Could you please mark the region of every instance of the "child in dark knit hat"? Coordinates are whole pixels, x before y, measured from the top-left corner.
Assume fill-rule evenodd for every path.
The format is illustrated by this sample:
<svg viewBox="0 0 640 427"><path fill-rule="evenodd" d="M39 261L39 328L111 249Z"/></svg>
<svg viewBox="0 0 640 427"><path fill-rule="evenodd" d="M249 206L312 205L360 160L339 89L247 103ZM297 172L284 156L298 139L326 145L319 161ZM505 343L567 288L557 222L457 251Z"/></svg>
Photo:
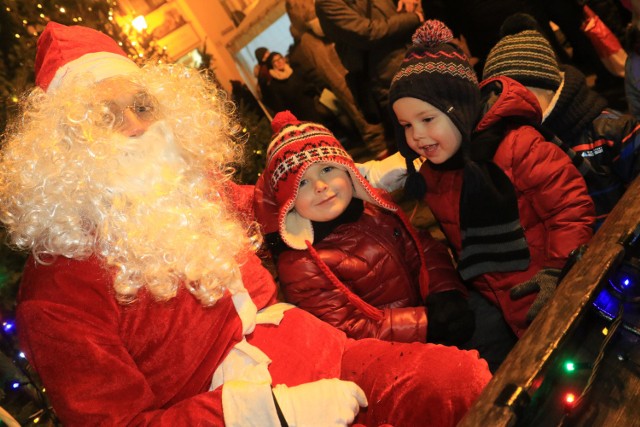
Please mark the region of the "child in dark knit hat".
<svg viewBox="0 0 640 427"><path fill-rule="evenodd" d="M609 109L606 100L589 88L584 75L571 65L559 65L549 43L538 30L537 23L529 14L515 14L505 21L501 29L502 38L492 49L487 58L483 73L485 79L497 76L509 77L524 85L535 95L542 109L542 129L555 135L560 139L559 144L569 155L584 178L595 205L598 225L603 221L625 191L626 187L637 175L640 169L638 152L640 148L640 123L633 116Z"/></svg>
<svg viewBox="0 0 640 427"><path fill-rule="evenodd" d="M560 271L572 250L590 240L594 220L593 206L582 177L559 147L549 142L533 127L526 124L540 122L540 108L534 96L516 81L502 77L488 80L479 85L473 70L464 54L453 44L451 31L440 21L426 21L413 37L413 43L391 85L389 98L395 114L398 149L406 157L409 174L405 187L412 196L424 199L440 224L458 262L458 270L464 280L501 310L505 320L517 336L521 336L539 311L554 293ZM417 174L412 162L418 155L426 159Z"/></svg>
<svg viewBox="0 0 640 427"><path fill-rule="evenodd" d="M319 124L298 121L289 111L277 114L272 124L274 136L268 149L266 168L257 185L256 210L276 262L281 289L285 299L342 330L351 338L374 338L403 342L435 342L459 344L469 339L474 329L474 317L466 302L467 292L454 268L448 249L425 232L414 230L398 206L389 200L386 194L373 189L357 169L352 159L328 129Z"/></svg>

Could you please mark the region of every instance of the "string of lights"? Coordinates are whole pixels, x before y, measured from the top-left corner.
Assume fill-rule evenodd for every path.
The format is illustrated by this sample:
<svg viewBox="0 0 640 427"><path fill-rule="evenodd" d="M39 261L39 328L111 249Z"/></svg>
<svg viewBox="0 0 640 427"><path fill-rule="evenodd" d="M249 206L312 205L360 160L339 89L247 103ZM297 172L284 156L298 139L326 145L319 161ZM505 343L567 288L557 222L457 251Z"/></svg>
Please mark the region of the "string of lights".
<svg viewBox="0 0 640 427"><path fill-rule="evenodd" d="M18 412L22 415L20 419L20 425L45 425L52 426L60 424L46 395L46 390L42 385L35 371L27 361L25 353L18 348L15 332L15 323L11 320L4 320L0 329L0 349L2 353L12 364L10 368L3 366L4 388L5 397L3 400L11 401L13 411L16 412L16 407L23 403L23 405Z"/></svg>
<svg viewBox="0 0 640 427"><path fill-rule="evenodd" d="M587 401L595 379L603 366L602 362L604 358L606 351L609 347L612 339L616 334L622 322L624 311L623 305L620 304L618 312L610 327L602 330L604 337L596 357L593 363L581 362L575 362L571 360L564 361L564 369L566 373L570 375L579 370L586 369L590 369L590 374L584 386L580 392L568 391L564 394L563 400L565 413L558 426L564 425L576 411L578 411Z"/></svg>

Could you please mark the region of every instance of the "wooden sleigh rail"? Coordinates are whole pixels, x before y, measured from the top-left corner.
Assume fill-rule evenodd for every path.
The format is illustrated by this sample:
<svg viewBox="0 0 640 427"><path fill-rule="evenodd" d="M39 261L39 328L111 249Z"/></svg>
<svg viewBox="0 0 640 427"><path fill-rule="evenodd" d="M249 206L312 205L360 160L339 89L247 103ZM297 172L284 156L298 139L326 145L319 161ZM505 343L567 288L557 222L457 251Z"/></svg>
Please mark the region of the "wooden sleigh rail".
<svg viewBox="0 0 640 427"><path fill-rule="evenodd" d="M513 426L517 421L516 409L519 404L526 404L538 385L540 375L548 366L556 349L561 346L576 326L581 316L591 304L607 274L617 268L625 254L625 244L637 236L640 222L640 179L636 179L593 238L582 258L573 266L560 285L553 299L539 314L526 333L515 346L471 409L458 425L459 427L498 426Z"/></svg>

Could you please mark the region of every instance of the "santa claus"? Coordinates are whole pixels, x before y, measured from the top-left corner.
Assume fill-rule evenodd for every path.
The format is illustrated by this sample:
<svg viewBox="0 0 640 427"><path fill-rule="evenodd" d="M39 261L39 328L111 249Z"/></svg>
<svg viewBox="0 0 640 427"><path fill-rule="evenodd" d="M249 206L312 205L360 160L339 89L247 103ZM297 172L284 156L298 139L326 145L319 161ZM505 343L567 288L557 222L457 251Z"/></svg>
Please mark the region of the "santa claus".
<svg viewBox="0 0 640 427"><path fill-rule="evenodd" d="M36 86L24 99L20 115L8 128L0 162L0 217L17 248L31 251L21 284L17 317L21 344L42 379L55 410L65 425L252 425L269 426L344 425L354 422L370 425L455 425L490 378L486 363L475 353L442 346L347 339L344 334L298 309L276 301L276 285L255 254L261 240L250 209L254 188L231 183L232 165L239 165L242 144L232 102L199 72L176 65L137 67L108 36L85 27L61 25L51 22L40 36L36 61Z"/></svg>

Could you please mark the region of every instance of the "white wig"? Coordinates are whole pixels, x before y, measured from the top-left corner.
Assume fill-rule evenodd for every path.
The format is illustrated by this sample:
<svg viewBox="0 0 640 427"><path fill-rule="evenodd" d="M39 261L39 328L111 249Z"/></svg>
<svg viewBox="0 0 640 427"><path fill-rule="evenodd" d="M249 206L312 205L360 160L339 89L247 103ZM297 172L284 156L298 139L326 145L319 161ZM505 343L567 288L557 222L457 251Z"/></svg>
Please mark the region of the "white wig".
<svg viewBox="0 0 640 427"><path fill-rule="evenodd" d="M144 135L140 140L125 138L105 124L113 119L106 107L97 101L95 81L88 75L75 77L74 84L61 86L51 95L36 87L24 98L21 116L9 126L0 157L0 219L5 225L14 245L23 250L30 250L38 262L45 263L57 255L81 260L96 254L116 270L114 287L121 302L133 300L140 288L145 288L160 300L175 296L180 284L184 284L204 305L212 304L227 290L234 293L243 288L237 265L257 244L256 228L236 217L224 194L226 185L233 173L232 164L238 164L241 154L240 127L233 122L234 106L221 91L199 72L177 65L146 66L139 74L128 79L157 98L161 123L155 129L169 139L166 145L145 144Z"/></svg>

